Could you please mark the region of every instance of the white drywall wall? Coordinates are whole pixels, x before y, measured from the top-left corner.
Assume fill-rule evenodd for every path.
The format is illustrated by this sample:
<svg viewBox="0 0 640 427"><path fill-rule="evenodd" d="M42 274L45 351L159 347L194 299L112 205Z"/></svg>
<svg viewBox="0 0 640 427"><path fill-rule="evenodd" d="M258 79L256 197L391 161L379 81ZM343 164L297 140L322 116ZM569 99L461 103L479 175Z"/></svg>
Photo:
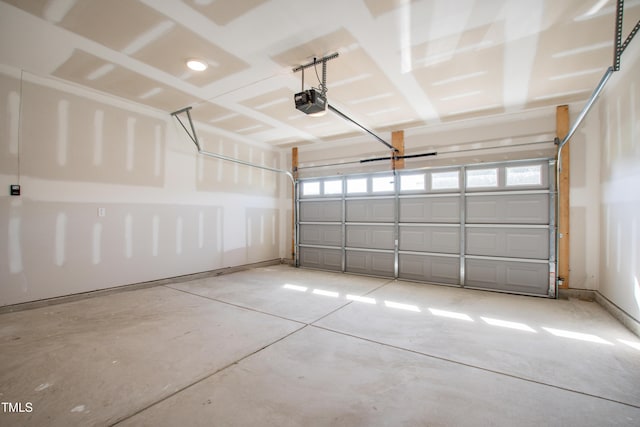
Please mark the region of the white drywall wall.
<svg viewBox="0 0 640 427"><path fill-rule="evenodd" d="M0 262L0 306L13 304L279 258L286 253L280 236L286 214L288 180L275 173L208 158L202 159L180 126L168 114L111 98L2 66L0 70L0 116L7 125L0 128ZM238 141L204 128L200 134L206 149L273 167L280 167L281 153L267 146ZM20 183L22 196L9 196L9 185Z"/></svg>
<svg viewBox="0 0 640 427"><path fill-rule="evenodd" d="M638 321L640 321L640 137L640 40L636 37L623 54L622 59L621 71L614 73L597 105L597 110L586 120L591 121L599 121L599 153L600 161L598 189L600 193L600 222L589 224L589 232L599 232L600 270L599 290L603 295Z"/></svg>

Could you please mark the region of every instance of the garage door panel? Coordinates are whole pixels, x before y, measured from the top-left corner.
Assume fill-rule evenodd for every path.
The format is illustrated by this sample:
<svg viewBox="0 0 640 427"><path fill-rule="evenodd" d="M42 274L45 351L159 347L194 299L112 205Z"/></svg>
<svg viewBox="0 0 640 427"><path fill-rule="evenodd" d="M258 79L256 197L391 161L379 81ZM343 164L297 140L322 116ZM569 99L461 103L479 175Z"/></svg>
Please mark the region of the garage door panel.
<svg viewBox="0 0 640 427"><path fill-rule="evenodd" d="M459 258L431 256L412 254L399 254L399 277L407 279L436 283L455 284L459 284L460 280L459 271L460 273Z"/></svg>
<svg viewBox="0 0 640 427"><path fill-rule="evenodd" d="M350 222L395 222L395 199L357 199L355 200L346 200L346 220Z"/></svg>
<svg viewBox="0 0 640 427"><path fill-rule="evenodd" d="M399 249L409 251L435 252L446 253L460 253L460 231L459 227L448 227L426 226L421 227L411 226L400 226L400 230Z"/></svg>
<svg viewBox="0 0 640 427"><path fill-rule="evenodd" d="M300 226L300 243L303 244L329 246L342 246L342 229L341 225L327 224L304 224Z"/></svg>
<svg viewBox="0 0 640 427"><path fill-rule="evenodd" d="M545 229L501 228L490 228L475 227L466 229L466 254L474 255L537 259L548 259L549 255L549 231Z"/></svg>
<svg viewBox="0 0 640 427"><path fill-rule="evenodd" d="M341 221L342 215L342 202L339 200L330 200L326 201L300 201L299 217L299 221L303 222L324 221Z"/></svg>
<svg viewBox="0 0 640 427"><path fill-rule="evenodd" d="M466 238L466 253L475 255L494 254L499 251L499 246L498 237L493 229L488 231L480 230L466 230L467 235Z"/></svg>
<svg viewBox="0 0 640 427"><path fill-rule="evenodd" d="M394 230L393 226L361 225L348 225L346 228L346 243L347 247L367 248L376 249L394 249Z"/></svg>
<svg viewBox="0 0 640 427"><path fill-rule="evenodd" d="M301 264L306 267L315 268L326 270L338 271L342 271L342 251L338 249L312 248L306 247L301 247L300 250L299 256Z"/></svg>
<svg viewBox="0 0 640 427"><path fill-rule="evenodd" d="M357 173L351 177L360 181L362 192L334 193L331 187L320 186L318 194L299 200L300 213L298 222L299 242L302 248L301 265L318 268L444 284L533 295L555 295L548 285L553 269L555 212L552 208L553 199L547 172L553 168L546 160L535 159L524 161L509 161L484 165L459 166L454 172L452 167L398 172L398 188L379 186L390 175ZM466 173L486 168L494 180L494 186L477 187L482 173Z"/></svg>
<svg viewBox="0 0 640 427"><path fill-rule="evenodd" d="M506 249L505 254L515 257L539 259L549 259L549 231L545 229L539 229L537 230L521 230L507 233L506 238Z"/></svg>
<svg viewBox="0 0 640 427"><path fill-rule="evenodd" d="M546 194L519 194L517 195L488 195L468 197L466 204L466 222L471 223L540 224L549 224L549 196Z"/></svg>
<svg viewBox="0 0 640 427"><path fill-rule="evenodd" d="M403 198L399 200L400 222L415 222L438 223L460 223L460 197L425 197L423 198Z"/></svg>
<svg viewBox="0 0 640 427"><path fill-rule="evenodd" d="M466 281L467 286L487 289L539 295L547 295L549 274L548 264L544 263L532 263L511 261L478 259L467 259L465 267Z"/></svg>
<svg viewBox="0 0 640 427"><path fill-rule="evenodd" d="M346 252L346 271L349 272L388 277L393 277L394 273L394 253L365 252L353 251L350 250Z"/></svg>

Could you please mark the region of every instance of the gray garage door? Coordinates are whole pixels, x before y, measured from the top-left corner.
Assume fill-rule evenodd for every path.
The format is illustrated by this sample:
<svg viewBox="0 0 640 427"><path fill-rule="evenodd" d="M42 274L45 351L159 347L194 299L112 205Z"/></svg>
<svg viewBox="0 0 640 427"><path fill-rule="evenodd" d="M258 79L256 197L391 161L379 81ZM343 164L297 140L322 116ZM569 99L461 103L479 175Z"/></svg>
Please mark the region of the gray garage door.
<svg viewBox="0 0 640 427"><path fill-rule="evenodd" d="M555 272L554 169L553 160L545 159L495 164L488 164L347 176L305 179L299 181L297 196L298 264L303 267L363 274L532 295L555 296Z"/></svg>

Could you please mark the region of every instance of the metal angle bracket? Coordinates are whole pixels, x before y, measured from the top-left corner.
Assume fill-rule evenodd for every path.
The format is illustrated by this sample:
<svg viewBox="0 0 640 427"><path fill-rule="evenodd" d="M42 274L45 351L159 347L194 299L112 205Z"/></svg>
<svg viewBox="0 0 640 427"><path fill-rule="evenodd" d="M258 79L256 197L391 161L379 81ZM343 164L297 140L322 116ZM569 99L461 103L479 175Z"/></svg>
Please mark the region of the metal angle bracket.
<svg viewBox="0 0 640 427"><path fill-rule="evenodd" d="M622 54L633 38L640 30L640 20L639 20L631 31L629 35L622 45L620 49L620 55Z"/></svg>
<svg viewBox="0 0 640 427"><path fill-rule="evenodd" d="M171 116L174 116L176 118L187 134L194 143L199 151L201 151L201 149L193 123L190 113L191 108L193 107L189 106L171 113ZM181 113L186 113L191 130L191 133L182 121L179 116Z"/></svg>

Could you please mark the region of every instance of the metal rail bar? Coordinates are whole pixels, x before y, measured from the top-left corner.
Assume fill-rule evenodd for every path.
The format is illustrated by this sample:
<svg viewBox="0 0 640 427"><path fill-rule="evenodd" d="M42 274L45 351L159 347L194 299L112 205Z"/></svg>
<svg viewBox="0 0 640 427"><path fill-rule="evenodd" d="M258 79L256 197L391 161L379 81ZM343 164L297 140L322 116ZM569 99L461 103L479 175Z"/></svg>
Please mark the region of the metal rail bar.
<svg viewBox="0 0 640 427"><path fill-rule="evenodd" d="M470 255L465 255L466 259L487 260L491 260L513 262L531 263L540 264L548 264L548 259L519 258L511 257L490 256Z"/></svg>
<svg viewBox="0 0 640 427"><path fill-rule="evenodd" d="M588 100L583 109L572 126L567 134L560 143L558 149L558 165L560 165L560 157L561 151L564 146L573 135L591 109L607 82L613 73L615 71L613 67L609 67L604 74L599 83Z"/></svg>
<svg viewBox="0 0 640 427"><path fill-rule="evenodd" d="M466 214L467 199L466 184L466 174L467 166L460 166L460 191L459 195L460 200L459 211L459 237L458 241L459 245L459 285L462 287L466 287L466 226L467 221Z"/></svg>
<svg viewBox="0 0 640 427"><path fill-rule="evenodd" d="M399 150L395 148L390 144L371 131L346 115L331 105L327 104L328 109L332 111L344 119L354 124L359 127L363 130L371 135L380 142L395 152L399 152Z"/></svg>
<svg viewBox="0 0 640 427"><path fill-rule="evenodd" d="M226 156L220 154L214 153L204 150L200 150L199 153L206 156L219 159L224 160L243 165L274 172L283 173L290 177L293 182L293 175L288 171L261 165Z"/></svg>
<svg viewBox="0 0 640 427"><path fill-rule="evenodd" d="M257 164L211 152L202 149L199 143L193 122L191 118L190 111L193 107L187 107L170 114L175 117L198 149L198 153L205 156L223 160L247 166L270 171L285 174L291 179L292 183L295 182L293 175L290 171ZM186 113L189 121L191 133L187 128L178 115L182 113Z"/></svg>
<svg viewBox="0 0 640 427"><path fill-rule="evenodd" d="M557 222L556 207L556 189L557 185L554 181L556 165L554 161L549 161L547 170L547 174L549 182L549 216L550 220L548 225L549 229L549 272L548 295L551 298L558 298L558 292L557 269L556 258L557 254L556 245L556 236L557 232L556 227Z"/></svg>
<svg viewBox="0 0 640 427"><path fill-rule="evenodd" d="M292 248L294 264L295 268L300 266L300 245L299 228L300 196L299 198L300 186L298 180L294 180L293 184L292 197L293 201L292 205L293 213L292 211L293 233L293 248Z"/></svg>
<svg viewBox="0 0 640 427"><path fill-rule="evenodd" d="M397 252L401 255L411 255L426 256L439 257L456 258L460 258L459 254L438 253L428 252L415 251L401 250ZM456 285L454 286L458 286L460 285Z"/></svg>

